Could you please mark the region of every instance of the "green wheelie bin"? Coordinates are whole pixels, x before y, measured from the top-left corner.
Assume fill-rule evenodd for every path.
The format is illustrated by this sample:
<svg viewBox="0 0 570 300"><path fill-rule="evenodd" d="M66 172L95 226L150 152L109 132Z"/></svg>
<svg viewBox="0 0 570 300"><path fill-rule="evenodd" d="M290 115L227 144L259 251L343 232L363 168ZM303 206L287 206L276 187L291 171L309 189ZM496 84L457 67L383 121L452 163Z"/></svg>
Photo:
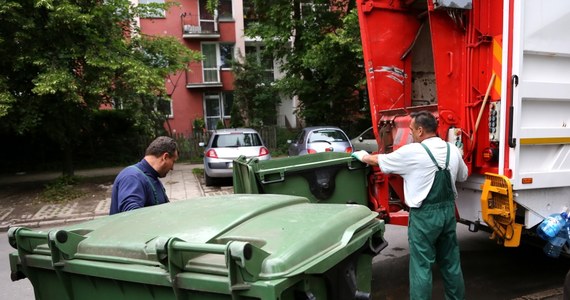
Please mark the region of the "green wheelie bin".
<svg viewBox="0 0 570 300"><path fill-rule="evenodd" d="M262 161L255 158L249 159L243 156L235 160L233 164L233 181L234 193L258 194L281 194L303 196L316 203L358 204L368 206L368 195L367 176L371 170L369 166L351 157L349 153L329 152L281 158L274 158L270 160Z"/></svg>
<svg viewBox="0 0 570 300"><path fill-rule="evenodd" d="M47 231L36 231L20 227L11 228L8 233L9 243L17 250L9 255L12 280L29 279L34 288L36 299L244 299L338 299L370 299L372 260L387 244L383 239L384 222L376 218L376 213L361 205L315 204L302 197L286 195L260 195L241 194L235 195L195 198L167 204L139 209Z"/></svg>

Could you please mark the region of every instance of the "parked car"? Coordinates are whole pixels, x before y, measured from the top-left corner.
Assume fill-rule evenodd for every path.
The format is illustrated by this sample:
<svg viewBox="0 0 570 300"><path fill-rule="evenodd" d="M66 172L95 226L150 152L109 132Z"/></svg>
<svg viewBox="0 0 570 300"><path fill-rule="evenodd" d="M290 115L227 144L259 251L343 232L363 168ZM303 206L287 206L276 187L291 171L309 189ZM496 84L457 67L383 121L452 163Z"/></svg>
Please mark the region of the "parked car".
<svg viewBox="0 0 570 300"><path fill-rule="evenodd" d="M293 141L289 140L288 156L293 156L309 154L321 152L342 152L351 153L353 149L352 145L347 136L340 128L333 126L314 126L312 127L307 127L301 130L301 131Z"/></svg>
<svg viewBox="0 0 570 300"><path fill-rule="evenodd" d="M213 131L207 144L200 143L200 146L205 147L204 152L204 170L205 182L207 186L214 185L217 178L230 178L233 174L233 160L243 155L249 158L257 157L260 160L269 160L271 156L261 137L258 132L253 129L245 128L236 128L232 129L222 129Z"/></svg>
<svg viewBox="0 0 570 300"><path fill-rule="evenodd" d="M371 127L364 131L356 137L350 140L353 146L354 151L364 150L370 153L379 151L378 150L378 145L374 135L373 128Z"/></svg>

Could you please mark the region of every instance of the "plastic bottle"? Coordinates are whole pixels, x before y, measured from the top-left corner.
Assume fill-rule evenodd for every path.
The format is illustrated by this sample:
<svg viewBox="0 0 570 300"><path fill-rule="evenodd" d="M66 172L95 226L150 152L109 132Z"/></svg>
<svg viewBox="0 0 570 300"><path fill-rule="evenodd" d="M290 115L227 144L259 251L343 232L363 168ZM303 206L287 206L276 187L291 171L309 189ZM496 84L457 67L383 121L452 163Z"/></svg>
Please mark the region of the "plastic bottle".
<svg viewBox="0 0 570 300"><path fill-rule="evenodd" d="M544 219L541 224L537 227L537 234L543 239L548 241L556 236L560 230L564 227L568 219L568 209L565 207L563 212L558 214L553 214Z"/></svg>
<svg viewBox="0 0 570 300"><path fill-rule="evenodd" d="M566 223L563 227L554 238L551 238L548 243L544 246L543 251L547 256L555 258L559 257L563 247L569 240L570 230L570 222L566 222Z"/></svg>

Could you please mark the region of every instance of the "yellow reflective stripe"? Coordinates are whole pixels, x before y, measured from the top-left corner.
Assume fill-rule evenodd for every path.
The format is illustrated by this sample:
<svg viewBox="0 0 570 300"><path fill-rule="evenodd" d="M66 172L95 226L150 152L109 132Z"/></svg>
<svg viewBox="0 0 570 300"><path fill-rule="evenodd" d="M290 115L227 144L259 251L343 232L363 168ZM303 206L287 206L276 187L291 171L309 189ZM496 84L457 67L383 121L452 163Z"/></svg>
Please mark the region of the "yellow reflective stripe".
<svg viewBox="0 0 570 300"><path fill-rule="evenodd" d="M529 145L551 144L570 144L570 137L560 137L556 138L521 138L520 140L520 144Z"/></svg>
<svg viewBox="0 0 570 300"><path fill-rule="evenodd" d="M501 95L501 87L502 77L501 79L502 71L502 34L497 36L493 37L492 50L493 57L492 66L492 71L496 76L491 93L491 98L495 100L499 99Z"/></svg>

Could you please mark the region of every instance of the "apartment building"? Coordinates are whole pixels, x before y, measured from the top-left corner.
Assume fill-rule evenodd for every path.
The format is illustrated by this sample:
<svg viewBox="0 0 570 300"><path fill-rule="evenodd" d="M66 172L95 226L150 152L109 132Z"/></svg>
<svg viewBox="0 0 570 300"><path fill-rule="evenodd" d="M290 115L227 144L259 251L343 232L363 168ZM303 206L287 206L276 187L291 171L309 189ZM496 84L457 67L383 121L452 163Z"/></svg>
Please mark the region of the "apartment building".
<svg viewBox="0 0 570 300"><path fill-rule="evenodd" d="M228 127L233 103L234 76L228 62L241 56L257 55L264 44L259 39L244 37L244 6L242 0L218 0L219 4L217 11L213 13L208 12L205 0L178 0L179 5L171 7L168 11L139 20L142 33L150 35L168 35L178 38L184 45L193 50L201 52L204 57L203 61L191 63L188 70L169 76L165 82L168 95L172 98L168 107L162 108L170 112L166 127L172 132L187 136L192 133L194 120L201 119L205 121L207 130L215 129L220 120ZM291 99L282 99L277 118L277 125L284 126L297 127L297 123L293 112L295 108L295 101ZM267 64L267 72L276 78L280 76L274 62ZM139 3L164 2L164 0L139 0Z"/></svg>

